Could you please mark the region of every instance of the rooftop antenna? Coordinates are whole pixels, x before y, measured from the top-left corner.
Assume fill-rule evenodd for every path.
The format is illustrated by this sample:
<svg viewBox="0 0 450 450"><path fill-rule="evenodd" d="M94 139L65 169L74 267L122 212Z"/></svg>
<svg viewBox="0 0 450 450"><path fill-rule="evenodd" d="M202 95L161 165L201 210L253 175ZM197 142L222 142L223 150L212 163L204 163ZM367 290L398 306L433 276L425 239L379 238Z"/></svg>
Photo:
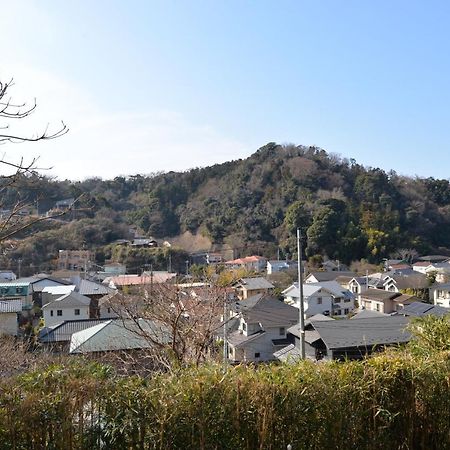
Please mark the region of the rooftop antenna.
<svg viewBox="0 0 450 450"><path fill-rule="evenodd" d="M300 348L301 358L305 360L305 335L304 312L303 282L302 254L302 250L300 230L301 229L297 228L297 245L298 267L298 272L299 298L299 313L300 335Z"/></svg>

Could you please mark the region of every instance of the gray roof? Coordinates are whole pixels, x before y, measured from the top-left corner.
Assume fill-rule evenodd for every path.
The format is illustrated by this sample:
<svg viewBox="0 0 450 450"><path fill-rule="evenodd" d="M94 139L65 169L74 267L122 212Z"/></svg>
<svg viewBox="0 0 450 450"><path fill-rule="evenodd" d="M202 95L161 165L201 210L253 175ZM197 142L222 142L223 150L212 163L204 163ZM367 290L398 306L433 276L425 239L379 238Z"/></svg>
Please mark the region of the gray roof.
<svg viewBox="0 0 450 450"><path fill-rule="evenodd" d="M305 332L305 341L310 344L311 344L315 342L321 338L319 334L316 330L312 329L313 330L306 329ZM287 329L287 332L297 337L298 338L300 338L300 326L301 325L297 324ZM334 318L330 320L334 321Z"/></svg>
<svg viewBox="0 0 450 450"><path fill-rule="evenodd" d="M166 326L149 320L138 319L137 323L132 320L120 320L109 320L73 334L70 343L70 354L76 354L126 350L150 348L156 345L151 341L157 341L162 344L166 344L170 342L171 338Z"/></svg>
<svg viewBox="0 0 450 450"><path fill-rule="evenodd" d="M331 272L323 271L319 271L315 272L311 272L308 276L313 275L318 281L319 282L328 281L332 281L341 276L353 277L357 276L355 272L347 271L329 271Z"/></svg>
<svg viewBox="0 0 450 450"><path fill-rule="evenodd" d="M288 326L297 322L299 315L299 311L297 308L290 306L275 298L267 295L268 296L262 296L258 302L256 302L254 306L248 309L242 310L242 315L247 323L261 323L263 327L284 326Z"/></svg>
<svg viewBox="0 0 450 450"><path fill-rule="evenodd" d="M244 346L249 342L253 341L259 338L266 333L264 332L266 331L261 330L253 334L248 336L244 334L239 330L230 334L228 338L228 343L232 345L232 346L236 348L239 347Z"/></svg>
<svg viewBox="0 0 450 450"><path fill-rule="evenodd" d="M399 315L421 317L419 316L432 315L443 316L450 313L450 308L446 308L438 305L432 305L427 303L419 302L413 302L397 312Z"/></svg>
<svg viewBox="0 0 450 450"><path fill-rule="evenodd" d="M266 289L273 289L274 285L264 278L262 277L255 277L251 278L242 278L238 281L237 286L241 286L244 287L249 290Z"/></svg>
<svg viewBox="0 0 450 450"><path fill-rule="evenodd" d="M388 316L388 314L382 313L377 311L364 309L364 310L358 312L351 317L350 318L351 320L364 319L369 318L384 317Z"/></svg>
<svg viewBox="0 0 450 450"><path fill-rule="evenodd" d="M295 345L291 344L275 352L274 353L274 357L279 360L285 362L295 362L301 359L301 355L300 351Z"/></svg>
<svg viewBox="0 0 450 450"><path fill-rule="evenodd" d="M375 345L384 345L409 342L411 335L405 328L409 321L406 317L400 316L389 316L385 317L370 318L355 320L336 320L328 322L315 322L314 327L327 347L330 349L338 349L356 347L371 347Z"/></svg>
<svg viewBox="0 0 450 450"><path fill-rule="evenodd" d="M78 292L82 295L88 296L93 295L107 295L116 291L108 287L103 284L98 283L88 280L84 279L80 279L80 280L76 282L76 288Z"/></svg>
<svg viewBox="0 0 450 450"><path fill-rule="evenodd" d="M91 301L88 297L82 295L77 292L73 291L59 297L53 301L48 303L42 307L43 309L52 306L56 307L56 305L61 305L69 307L76 306L89 306Z"/></svg>
<svg viewBox="0 0 450 450"><path fill-rule="evenodd" d="M51 327L45 327L40 330L39 335L39 341L43 343L66 342L70 341L72 334L74 333L107 321L109 319L87 319L85 320L75 320L65 321L60 323L55 326Z"/></svg>

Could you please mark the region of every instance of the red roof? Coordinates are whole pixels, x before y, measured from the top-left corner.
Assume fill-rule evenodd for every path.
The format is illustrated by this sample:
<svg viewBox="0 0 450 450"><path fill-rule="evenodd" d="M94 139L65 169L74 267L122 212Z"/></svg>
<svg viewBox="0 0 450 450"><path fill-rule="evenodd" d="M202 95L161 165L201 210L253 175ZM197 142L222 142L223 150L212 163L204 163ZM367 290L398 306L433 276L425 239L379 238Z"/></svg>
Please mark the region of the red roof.
<svg viewBox="0 0 450 450"><path fill-rule="evenodd" d="M115 276L110 278L110 283L113 283L117 287L121 286L142 285L149 285L152 283L163 283L171 279L177 275L174 273L156 273L152 276L148 275L139 276L135 275L123 275Z"/></svg>
<svg viewBox="0 0 450 450"><path fill-rule="evenodd" d="M420 261L421 262L417 262L412 265L415 266L422 267L426 267L432 264L430 262Z"/></svg>
<svg viewBox="0 0 450 450"><path fill-rule="evenodd" d="M245 258L240 258L233 260L225 262L225 264L246 264L261 261L259 260L264 260L265 258L260 256L252 255L253 256L243 257Z"/></svg>

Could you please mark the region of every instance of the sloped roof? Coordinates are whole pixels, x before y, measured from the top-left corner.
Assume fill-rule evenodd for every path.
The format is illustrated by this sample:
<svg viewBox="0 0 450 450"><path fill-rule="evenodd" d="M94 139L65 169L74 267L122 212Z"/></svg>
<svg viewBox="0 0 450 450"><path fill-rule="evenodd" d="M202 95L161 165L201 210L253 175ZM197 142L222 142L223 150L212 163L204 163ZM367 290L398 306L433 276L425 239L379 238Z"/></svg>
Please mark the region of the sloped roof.
<svg viewBox="0 0 450 450"><path fill-rule="evenodd" d="M131 320L109 320L73 334L70 343L70 353L73 354L139 349L154 347L152 340L162 343L170 343L170 334L165 326L149 320L139 319L137 323Z"/></svg>
<svg viewBox="0 0 450 450"><path fill-rule="evenodd" d="M311 272L308 276L307 278L311 276L314 276L318 281L319 282L330 281L334 280L338 277L342 276L355 277L356 273L355 272L347 271L329 271L331 272L323 271L318 271L316 272Z"/></svg>
<svg viewBox="0 0 450 450"><path fill-rule="evenodd" d="M319 334L321 338L329 349L335 349L355 347L371 347L375 345L383 345L409 342L411 335L405 328L409 321L406 317L400 316L388 316L384 317L370 318L355 320L344 319L327 322L315 322L314 327Z"/></svg>
<svg viewBox="0 0 450 450"><path fill-rule="evenodd" d="M395 292L387 291L383 289L370 289L361 293L361 297L366 299L378 301L383 302L387 300L392 300L402 295L401 293Z"/></svg>
<svg viewBox="0 0 450 450"><path fill-rule="evenodd" d="M61 295L61 296L73 291L76 289L76 285L65 285L61 286L60 285L56 286L50 286L43 288L42 292L44 293L48 293L52 295Z"/></svg>
<svg viewBox="0 0 450 450"><path fill-rule="evenodd" d="M252 263L257 262L262 260L266 260L266 258L260 256L254 255L246 257L240 258L234 260L226 261L225 264L233 265L244 264Z"/></svg>
<svg viewBox="0 0 450 450"><path fill-rule="evenodd" d="M350 316L350 320L364 319L368 318L385 317L388 315L377 311L364 309L358 312L351 317Z"/></svg>
<svg viewBox="0 0 450 450"><path fill-rule="evenodd" d="M39 335L39 341L43 343L68 342L71 338L72 334L99 324L106 322L109 319L86 319L84 320L71 320L62 322L52 327L45 327L40 330Z"/></svg>
<svg viewBox="0 0 450 450"><path fill-rule="evenodd" d="M283 362L293 363L302 359L300 351L295 345L291 344L277 351L273 354L275 358Z"/></svg>
<svg viewBox="0 0 450 450"><path fill-rule="evenodd" d="M413 316L418 317L428 315L432 315L443 316L450 313L450 308L446 308L438 305L432 305L427 303L419 302L413 302L397 312L397 314L407 316Z"/></svg>
<svg viewBox="0 0 450 450"><path fill-rule="evenodd" d="M249 290L268 289L273 289L274 287L275 286L263 277L253 277L251 278L241 278L236 284L236 286L240 286L244 287Z"/></svg>
<svg viewBox="0 0 450 450"><path fill-rule="evenodd" d="M106 295L110 294L114 292L114 290L102 284L98 283L88 280L84 279L80 279L76 284L78 292L82 295L88 296L93 295Z"/></svg>
<svg viewBox="0 0 450 450"><path fill-rule="evenodd" d="M252 308L241 311L245 321L249 323L260 323L263 327L286 326L295 323L298 319L299 311L297 308L290 306L279 300L269 296L263 296Z"/></svg>
<svg viewBox="0 0 450 450"><path fill-rule="evenodd" d="M89 306L91 300L87 297L80 294L77 292L73 291L65 294L51 302L43 306L42 309L50 307L56 307L63 306L67 307L84 306Z"/></svg>
<svg viewBox="0 0 450 450"><path fill-rule="evenodd" d="M265 334L265 331L261 330L253 334L248 336L244 334L239 330L232 333L228 336L228 341L233 347L238 348L244 346L248 343L258 339L263 335Z"/></svg>

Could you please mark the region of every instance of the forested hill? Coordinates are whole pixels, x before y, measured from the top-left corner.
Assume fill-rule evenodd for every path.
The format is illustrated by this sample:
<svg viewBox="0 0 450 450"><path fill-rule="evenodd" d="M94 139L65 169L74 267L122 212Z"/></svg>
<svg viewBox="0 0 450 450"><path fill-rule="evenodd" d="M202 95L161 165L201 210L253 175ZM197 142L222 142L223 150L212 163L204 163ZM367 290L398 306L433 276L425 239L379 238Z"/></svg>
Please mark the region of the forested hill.
<svg viewBox="0 0 450 450"><path fill-rule="evenodd" d="M269 143L248 158L207 167L194 169L181 173L172 172L143 176L117 177L113 180L89 179L83 182L53 181L46 179L23 179L20 189L22 198L33 202L39 196L40 208L49 207L57 200L85 193L79 205L85 211L74 218L88 220L91 228L96 224L110 231L100 237L94 232L76 239L88 246L100 245L121 236L126 224L138 225L149 235L159 238L175 236L187 231L203 234L216 243L227 243L234 247L244 248L247 243L259 243L263 252L270 253L279 246L288 253L295 253L294 234L297 226L301 226L307 236L307 255L324 254L345 262L366 258L378 261L400 248L413 248L422 253L450 251L450 186L448 180L410 178L375 168L364 167L353 160L344 159L316 147L286 146Z"/></svg>

